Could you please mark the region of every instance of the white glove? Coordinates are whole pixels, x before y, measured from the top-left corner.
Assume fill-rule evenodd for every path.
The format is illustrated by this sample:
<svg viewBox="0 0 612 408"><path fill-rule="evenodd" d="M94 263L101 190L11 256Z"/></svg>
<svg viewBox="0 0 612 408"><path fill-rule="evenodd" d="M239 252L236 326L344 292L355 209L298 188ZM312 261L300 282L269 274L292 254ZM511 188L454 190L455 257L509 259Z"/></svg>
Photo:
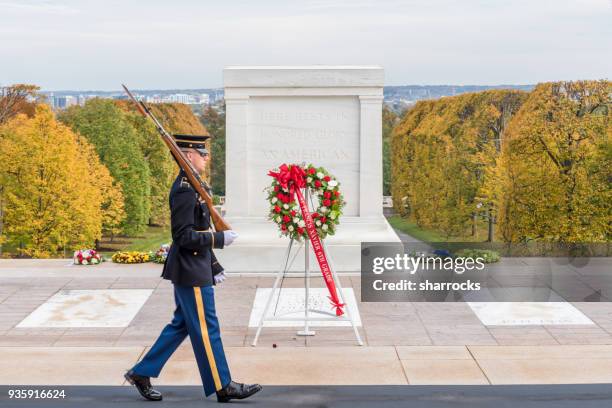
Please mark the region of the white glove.
<svg viewBox="0 0 612 408"><path fill-rule="evenodd" d="M224 271L219 273L215 275L214 276L214 280L216 284L222 283L227 277L227 275L225 275Z"/></svg>
<svg viewBox="0 0 612 408"><path fill-rule="evenodd" d="M238 233L232 230L225 230L227 231L223 231L224 235L224 246L228 246L232 244L237 237L238 239Z"/></svg>

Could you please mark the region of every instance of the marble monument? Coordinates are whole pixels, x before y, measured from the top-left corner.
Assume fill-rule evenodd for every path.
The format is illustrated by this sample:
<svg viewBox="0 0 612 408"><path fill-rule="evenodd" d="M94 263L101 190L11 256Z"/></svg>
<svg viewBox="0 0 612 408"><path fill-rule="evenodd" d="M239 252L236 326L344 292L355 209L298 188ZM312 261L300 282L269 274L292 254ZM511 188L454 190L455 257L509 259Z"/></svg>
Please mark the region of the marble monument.
<svg viewBox="0 0 612 408"><path fill-rule="evenodd" d="M283 163L311 163L325 167L339 180L347 203L336 235L325 240L335 269L339 272L360 272L360 245L361 241L401 242L382 214L382 111L384 72L381 67L365 66L237 66L224 68L224 80L226 111L226 219L241 236L231 247L215 252L228 272L274 272L278 270L289 240L280 236L277 226L266 218L269 207L264 190L272 181L267 172ZM304 253L296 257L290 270L297 271L304 269ZM318 266L311 256L311 269L318 272Z"/></svg>

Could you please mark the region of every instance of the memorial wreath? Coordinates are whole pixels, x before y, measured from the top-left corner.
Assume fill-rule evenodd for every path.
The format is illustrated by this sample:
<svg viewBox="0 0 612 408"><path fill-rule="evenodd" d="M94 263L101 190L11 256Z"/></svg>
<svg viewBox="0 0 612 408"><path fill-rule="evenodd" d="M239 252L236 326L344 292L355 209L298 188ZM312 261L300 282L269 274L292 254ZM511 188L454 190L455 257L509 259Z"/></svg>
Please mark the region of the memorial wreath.
<svg viewBox="0 0 612 408"><path fill-rule="evenodd" d="M269 218L279 225L282 234L299 241L306 238L310 241L325 282L330 294L329 298L338 317L344 313L342 309L345 305L340 302L337 292L331 269L322 241L327 235L333 235L338 224L344 204L343 197L339 190L339 183L323 168L310 165L304 167L296 164L289 165L283 164L275 171L269 171L268 175L275 178L268 190L268 199L271 204ZM302 190L310 191L318 197L319 205L315 212L311 213Z"/></svg>
<svg viewBox="0 0 612 408"><path fill-rule="evenodd" d="M297 165L283 165L277 170L268 172L274 179L272 183L267 189L270 206L269 219L276 223L280 230L281 234L299 241L307 237L306 224L292 190L292 185L287 185L287 181L282 178L286 178L293 174L303 180L303 185L308 188L318 201L318 206L311 214L315 228L319 237L323 239L328 235L334 235L345 203L339 188L339 183L324 167L316 167L311 164L305 167Z"/></svg>

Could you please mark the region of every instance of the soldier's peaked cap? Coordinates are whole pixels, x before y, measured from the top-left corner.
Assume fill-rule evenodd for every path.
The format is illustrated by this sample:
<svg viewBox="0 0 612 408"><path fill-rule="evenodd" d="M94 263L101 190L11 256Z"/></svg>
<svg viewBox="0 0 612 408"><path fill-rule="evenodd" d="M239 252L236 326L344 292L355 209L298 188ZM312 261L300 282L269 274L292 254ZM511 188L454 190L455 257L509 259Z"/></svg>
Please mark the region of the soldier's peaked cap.
<svg viewBox="0 0 612 408"><path fill-rule="evenodd" d="M206 149L205 142L211 137L206 135L193 135L177 134L173 134L173 137L178 146L182 148L191 148L199 150L200 152L208 154L208 150Z"/></svg>

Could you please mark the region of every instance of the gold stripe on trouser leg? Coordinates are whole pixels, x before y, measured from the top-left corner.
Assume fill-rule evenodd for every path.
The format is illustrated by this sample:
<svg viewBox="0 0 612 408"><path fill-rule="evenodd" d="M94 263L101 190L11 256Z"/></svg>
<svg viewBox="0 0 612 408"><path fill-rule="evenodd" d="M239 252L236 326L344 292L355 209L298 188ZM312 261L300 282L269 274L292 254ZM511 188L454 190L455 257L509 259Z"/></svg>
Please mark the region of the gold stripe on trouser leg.
<svg viewBox="0 0 612 408"><path fill-rule="evenodd" d="M209 337L205 318L204 309L201 293L200 287L194 287L194 293L197 307L197 311L202 335L203 342L207 357L211 370L216 389L217 391L222 389L222 387L215 359Z"/></svg>

